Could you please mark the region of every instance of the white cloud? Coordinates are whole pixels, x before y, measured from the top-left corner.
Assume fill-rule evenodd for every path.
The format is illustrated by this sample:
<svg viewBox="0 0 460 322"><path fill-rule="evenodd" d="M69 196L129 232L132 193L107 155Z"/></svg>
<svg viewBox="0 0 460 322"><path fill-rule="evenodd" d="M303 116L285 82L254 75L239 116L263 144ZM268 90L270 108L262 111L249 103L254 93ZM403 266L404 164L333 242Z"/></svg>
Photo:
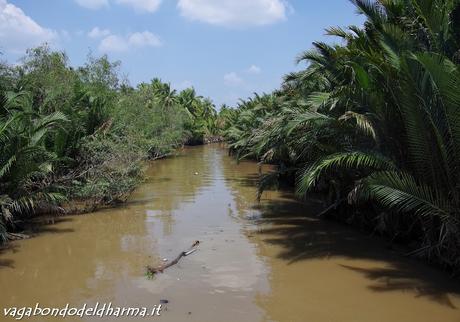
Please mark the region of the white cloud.
<svg viewBox="0 0 460 322"><path fill-rule="evenodd" d="M260 74L261 72L261 68L255 65L251 65L247 70L247 73L252 74Z"/></svg>
<svg viewBox="0 0 460 322"><path fill-rule="evenodd" d="M290 10L288 3L282 0L222 0L218 1L214 0L179 0L178 5L181 15L189 19L205 22L211 24L237 28L240 27L267 25L286 19L286 11Z"/></svg>
<svg viewBox="0 0 460 322"><path fill-rule="evenodd" d="M96 10L109 5L108 0L74 0L81 6L89 9Z"/></svg>
<svg viewBox="0 0 460 322"><path fill-rule="evenodd" d="M160 39L154 34L148 31L143 31L145 32L139 32L131 34L128 38L128 43L133 46L138 47L160 47L162 44Z"/></svg>
<svg viewBox="0 0 460 322"><path fill-rule="evenodd" d="M28 48L36 46L46 42L52 42L58 39L58 32L43 27L38 24L28 16L19 8L14 5L9 3L5 0L0 0L0 49L11 52L21 52Z"/></svg>
<svg viewBox="0 0 460 322"><path fill-rule="evenodd" d="M128 50L128 46L127 42L123 37L115 35L110 35L102 39L102 40L99 46L99 50L102 52L119 52Z"/></svg>
<svg viewBox="0 0 460 322"><path fill-rule="evenodd" d="M130 49L134 49L148 47L160 47L162 44L160 39L154 34L148 31L140 32L133 33L127 36L113 35L109 35L103 38L99 46L99 51L104 52L121 52L126 51Z"/></svg>
<svg viewBox="0 0 460 322"><path fill-rule="evenodd" d="M236 73L235 72L231 72L224 75L224 81L226 85L233 86L237 86L243 83L243 79Z"/></svg>
<svg viewBox="0 0 460 322"><path fill-rule="evenodd" d="M163 0L110 0L109 4L109 0L75 0L76 3L85 8L96 10L109 6L110 3L114 3L129 6L138 12L147 12L152 13L158 10L159 7Z"/></svg>
<svg viewBox="0 0 460 322"><path fill-rule="evenodd" d="M159 7L162 1L163 0L117 0L117 3L126 5L130 6L139 12L148 12L152 13L156 11Z"/></svg>
<svg viewBox="0 0 460 322"><path fill-rule="evenodd" d="M88 37L93 38L100 38L108 36L111 34L110 30L106 29L100 29L99 27L95 27L89 32L88 33Z"/></svg>

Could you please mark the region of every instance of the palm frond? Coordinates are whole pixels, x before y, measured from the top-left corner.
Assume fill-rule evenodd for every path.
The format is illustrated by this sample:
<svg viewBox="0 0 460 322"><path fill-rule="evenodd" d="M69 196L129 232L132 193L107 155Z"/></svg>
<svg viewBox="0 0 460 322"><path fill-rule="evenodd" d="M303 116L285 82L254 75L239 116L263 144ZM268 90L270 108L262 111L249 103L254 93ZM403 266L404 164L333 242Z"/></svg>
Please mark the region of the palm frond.
<svg viewBox="0 0 460 322"><path fill-rule="evenodd" d="M329 155L320 159L311 165L306 167L300 174L297 184L297 194L301 196L305 195L305 193L314 188L319 179L329 171L343 171L352 170L375 171L395 169L398 168L388 159L375 153L356 152L346 152Z"/></svg>

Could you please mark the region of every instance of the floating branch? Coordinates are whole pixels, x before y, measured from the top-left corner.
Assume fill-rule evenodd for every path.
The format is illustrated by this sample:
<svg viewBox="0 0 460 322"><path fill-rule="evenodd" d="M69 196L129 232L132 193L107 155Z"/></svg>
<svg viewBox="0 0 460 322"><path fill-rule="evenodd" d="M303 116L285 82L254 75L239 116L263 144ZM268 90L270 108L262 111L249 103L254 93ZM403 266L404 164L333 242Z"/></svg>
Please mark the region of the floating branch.
<svg viewBox="0 0 460 322"><path fill-rule="evenodd" d="M199 241L195 241L191 247L187 250L182 252L173 260L157 267L147 266L147 274L149 275L153 275L159 273L163 273L164 270L178 263L181 258L189 255L196 251L198 246L200 242Z"/></svg>

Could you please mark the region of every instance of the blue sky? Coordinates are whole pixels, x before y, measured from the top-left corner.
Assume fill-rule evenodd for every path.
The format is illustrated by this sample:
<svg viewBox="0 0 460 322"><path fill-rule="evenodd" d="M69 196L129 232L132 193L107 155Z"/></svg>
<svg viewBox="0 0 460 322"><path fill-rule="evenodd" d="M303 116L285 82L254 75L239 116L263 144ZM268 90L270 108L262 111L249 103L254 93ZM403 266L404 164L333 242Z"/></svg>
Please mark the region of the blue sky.
<svg viewBox="0 0 460 322"><path fill-rule="evenodd" d="M158 77L179 89L193 85L200 95L211 97L217 105L224 103L232 105L240 98L246 98L254 92L268 92L278 87L284 74L295 69L295 57L302 51L310 48L313 41L319 40L331 42L335 40L324 35L324 28L331 26L345 26L362 23L363 18L357 15L354 6L347 0L308 1L304 0L79 0L0 0L0 48L4 59L14 64L27 48L46 42L68 54L72 65L82 65L90 51L95 55L108 54L110 59L122 61L122 72L126 74L132 85Z"/></svg>

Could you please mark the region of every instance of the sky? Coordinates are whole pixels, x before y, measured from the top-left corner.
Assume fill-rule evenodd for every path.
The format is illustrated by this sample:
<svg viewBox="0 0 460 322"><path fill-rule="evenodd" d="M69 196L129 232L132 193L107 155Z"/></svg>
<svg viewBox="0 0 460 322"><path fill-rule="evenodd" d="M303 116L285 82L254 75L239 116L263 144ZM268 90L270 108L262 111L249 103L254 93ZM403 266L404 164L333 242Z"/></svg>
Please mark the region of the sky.
<svg viewBox="0 0 460 322"><path fill-rule="evenodd" d="M261 0L0 0L0 49L3 59L14 65L27 49L47 42L53 49L66 51L72 66L83 65L90 51L94 56L107 54L111 60L122 61L121 71L133 86L157 77L179 90L193 86L200 95L211 98L218 107L224 103L233 107L240 98L244 99L256 92L269 92L279 87L284 74L302 68L294 63L298 54L310 48L313 41L337 42L338 40L325 35L324 29L331 26L361 25L363 20L349 0Z"/></svg>

